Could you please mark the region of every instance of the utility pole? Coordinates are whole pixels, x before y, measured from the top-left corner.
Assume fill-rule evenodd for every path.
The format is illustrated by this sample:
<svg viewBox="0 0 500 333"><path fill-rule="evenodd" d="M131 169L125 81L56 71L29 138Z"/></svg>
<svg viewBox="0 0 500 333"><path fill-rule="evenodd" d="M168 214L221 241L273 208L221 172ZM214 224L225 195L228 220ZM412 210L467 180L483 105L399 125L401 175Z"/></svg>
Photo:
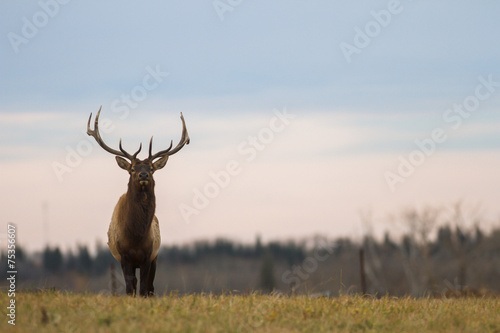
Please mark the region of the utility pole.
<svg viewBox="0 0 500 333"><path fill-rule="evenodd" d="M44 238L45 246L49 246L50 239L49 236L49 206L47 201L43 201L42 204L42 219Z"/></svg>

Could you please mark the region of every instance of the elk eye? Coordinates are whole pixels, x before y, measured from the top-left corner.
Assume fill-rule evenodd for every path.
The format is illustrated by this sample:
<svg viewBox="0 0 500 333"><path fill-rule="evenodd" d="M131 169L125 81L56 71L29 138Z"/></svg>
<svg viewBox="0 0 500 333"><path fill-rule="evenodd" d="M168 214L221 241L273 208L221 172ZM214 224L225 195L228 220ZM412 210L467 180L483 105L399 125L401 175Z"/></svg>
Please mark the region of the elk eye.
<svg viewBox="0 0 500 333"><path fill-rule="evenodd" d="M131 172L135 172L135 169L133 168L131 168Z"/></svg>

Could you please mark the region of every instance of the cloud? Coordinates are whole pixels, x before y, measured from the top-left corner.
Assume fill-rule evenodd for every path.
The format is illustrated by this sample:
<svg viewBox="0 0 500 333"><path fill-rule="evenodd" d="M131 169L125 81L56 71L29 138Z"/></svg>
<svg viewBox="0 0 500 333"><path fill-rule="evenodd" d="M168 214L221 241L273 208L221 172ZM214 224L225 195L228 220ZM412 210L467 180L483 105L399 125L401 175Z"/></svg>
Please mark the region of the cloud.
<svg viewBox="0 0 500 333"><path fill-rule="evenodd" d="M483 203L487 211L495 215L496 189L500 186L496 171L500 162L495 151L439 151L391 194L382 175L398 161L397 153L372 150L348 154L343 152L374 141L382 142L395 134L386 132L387 128L366 127L366 120L352 116L329 114L298 115L284 131L276 134L275 139L250 162L238 152L238 145L268 126L272 111L256 117L242 115L228 119L220 118L205 122L196 115L185 115L193 139L192 143L170 159L165 169L156 174L158 207L157 214L160 218L163 238L166 243L181 243L192 239L209 238L221 235L251 241L259 233L266 238L301 237L319 232L334 236L360 233L358 216L359 210L367 208L375 212L377 221L376 230L381 232L386 226L383 218L401 208L419 204L449 204L460 199ZM95 146L95 150L59 182L51 167L53 159L44 157L0 164L2 174L9 174L2 182L2 223L15 222L20 225L20 239L31 249L40 248L44 245L41 206L44 201L49 204L50 234L51 243L73 248L77 242L92 244L97 237L104 241L110 216L118 198L126 189L127 173L117 167L113 158ZM223 171L229 160L239 161L242 172L232 178L230 182L190 224L186 224L179 209L181 203L192 204L195 189L203 190L207 183L214 181L210 173ZM147 138L153 132L168 127L158 140L158 149L171 138L180 133L180 121L177 114L151 114L141 116L144 122L141 135ZM106 135L110 142L117 141L118 135L114 132ZM130 124L128 120L116 124L117 129ZM62 153L57 161L65 162Z"/></svg>

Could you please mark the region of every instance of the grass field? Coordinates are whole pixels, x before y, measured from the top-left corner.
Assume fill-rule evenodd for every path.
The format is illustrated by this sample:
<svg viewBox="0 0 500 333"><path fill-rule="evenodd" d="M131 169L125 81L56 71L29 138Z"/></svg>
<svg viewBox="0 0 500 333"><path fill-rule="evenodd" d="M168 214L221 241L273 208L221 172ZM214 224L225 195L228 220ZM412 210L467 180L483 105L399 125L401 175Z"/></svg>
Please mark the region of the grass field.
<svg viewBox="0 0 500 333"><path fill-rule="evenodd" d="M311 298L303 296L290 297L253 294L243 296L237 295L209 295L167 296L148 299L87 294L76 294L52 291L16 293L16 326L8 325L9 318L4 314L0 323L0 332L256 332L362 332L500 332L500 298L427 299L395 298L386 297L380 299L364 298L357 296L346 296L335 298ZM0 292L0 305L6 314L9 298L5 292Z"/></svg>

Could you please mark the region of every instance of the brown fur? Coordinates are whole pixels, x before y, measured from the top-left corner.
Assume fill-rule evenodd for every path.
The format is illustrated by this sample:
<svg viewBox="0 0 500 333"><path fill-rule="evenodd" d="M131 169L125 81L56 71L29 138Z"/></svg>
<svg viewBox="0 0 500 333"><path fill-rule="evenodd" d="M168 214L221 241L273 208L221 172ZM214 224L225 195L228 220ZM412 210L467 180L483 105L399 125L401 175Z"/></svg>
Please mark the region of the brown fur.
<svg viewBox="0 0 500 333"><path fill-rule="evenodd" d="M151 296L155 293L153 283L156 267L156 260L161 241L158 220L154 214L156 205L155 201L153 172L155 171L153 164L147 160L143 161L135 160L130 164L117 158L119 166L128 170L130 175L127 193L121 196L114 210L108 233L108 245L113 256L121 263L126 283L126 290L128 294L136 293L137 280L134 272L139 267L141 276L140 295L145 296ZM148 185L140 185L140 173L148 173Z"/></svg>

